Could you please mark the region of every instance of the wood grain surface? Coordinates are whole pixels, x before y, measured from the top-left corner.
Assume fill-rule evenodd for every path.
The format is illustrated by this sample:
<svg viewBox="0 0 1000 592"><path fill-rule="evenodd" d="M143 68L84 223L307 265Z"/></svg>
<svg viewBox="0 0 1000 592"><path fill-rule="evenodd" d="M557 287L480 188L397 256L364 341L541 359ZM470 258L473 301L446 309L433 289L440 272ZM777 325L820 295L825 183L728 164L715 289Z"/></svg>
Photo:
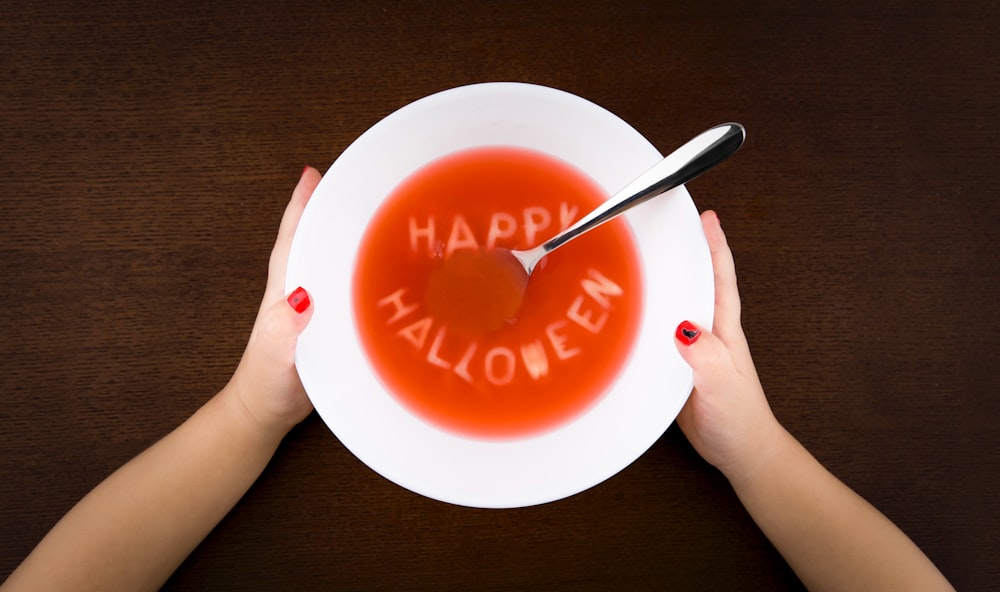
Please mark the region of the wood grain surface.
<svg viewBox="0 0 1000 592"><path fill-rule="evenodd" d="M62 514L106 475L173 428L227 382L250 333L281 211L304 163L324 169L363 131L397 108L433 92L477 81L522 81L560 88L598 103L627 120L664 152L714 123L735 119L748 127L749 139L737 158L688 186L700 209L717 209L735 254L744 304L743 321L775 414L822 462L903 528L960 590L989 590L1000 577L998 414L998 257L1000 12L993 2L896 1L502 2L163 2L4 2L0 10L0 578L8 575ZM798 590L802 586L744 511L723 477L699 458L675 426L621 474L579 495L540 507L495 511L450 506L412 494L369 471L313 415L291 433L258 483L167 583L166 590Z"/></svg>

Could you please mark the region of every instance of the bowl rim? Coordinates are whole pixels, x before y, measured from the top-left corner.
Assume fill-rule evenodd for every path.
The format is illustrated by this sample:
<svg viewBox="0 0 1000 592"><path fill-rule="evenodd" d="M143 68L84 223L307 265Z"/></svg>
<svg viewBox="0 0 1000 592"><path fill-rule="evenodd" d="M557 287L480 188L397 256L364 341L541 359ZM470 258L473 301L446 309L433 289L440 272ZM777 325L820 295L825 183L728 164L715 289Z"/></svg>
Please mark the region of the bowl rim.
<svg viewBox="0 0 1000 592"><path fill-rule="evenodd" d="M710 327L715 290L711 262L697 210L684 186L625 214L633 234L643 280L643 313L633 351L609 392L580 416L549 431L517 439L483 440L447 432L412 414L382 386L357 339L350 293L355 251L369 219L394 186L421 167L446 154L473 147L504 145L538 150L565 161L589 176L610 195L663 157L652 144L630 125L604 108L571 93L539 85L499 81L464 86L432 94L398 109L362 133L330 166L305 209L292 242L285 279L286 291L302 286L309 290L315 306L313 318L296 345L296 365L302 382L320 417L343 444L366 465L396 484L427 497L464 506L499 508L528 506L554 501L584 491L616 474L642 455L672 423L693 387L692 373L673 346L673 329L685 318Z"/></svg>

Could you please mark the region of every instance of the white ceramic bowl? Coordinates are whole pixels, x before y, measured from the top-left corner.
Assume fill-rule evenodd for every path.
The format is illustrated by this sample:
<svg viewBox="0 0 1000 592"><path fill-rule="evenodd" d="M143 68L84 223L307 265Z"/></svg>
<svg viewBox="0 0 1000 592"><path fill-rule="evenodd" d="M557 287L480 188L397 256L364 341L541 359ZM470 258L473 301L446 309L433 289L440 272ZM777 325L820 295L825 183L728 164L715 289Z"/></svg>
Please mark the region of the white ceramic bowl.
<svg viewBox="0 0 1000 592"><path fill-rule="evenodd" d="M503 508L545 503L578 493L611 477L644 453L672 423L692 389L692 373L676 351L672 332L684 318L711 325L714 289L711 260L696 208L682 186L625 214L635 236L644 282L644 314L632 354L608 393L580 416L548 432L520 439L496 441L468 438L438 428L407 410L381 385L358 340L351 299L351 281L357 247L376 208L404 178L437 158L468 147L504 145L530 148L559 158L588 175L610 195L658 161L662 155L638 132L611 112L574 95L545 87L516 83L487 83L461 87L434 94L401 108L366 131L334 161L306 207L295 235L288 262L285 288L305 287L314 299L315 315L299 342L295 361L304 386L321 417L342 443L370 468L403 487L432 498L465 506Z"/></svg>

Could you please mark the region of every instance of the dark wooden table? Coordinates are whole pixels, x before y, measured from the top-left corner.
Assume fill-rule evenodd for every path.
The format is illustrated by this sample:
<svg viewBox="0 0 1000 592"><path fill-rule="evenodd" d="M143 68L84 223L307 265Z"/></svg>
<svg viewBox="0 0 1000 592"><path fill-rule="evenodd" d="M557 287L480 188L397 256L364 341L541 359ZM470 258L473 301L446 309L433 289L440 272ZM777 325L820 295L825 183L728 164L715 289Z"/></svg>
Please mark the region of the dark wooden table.
<svg viewBox="0 0 1000 592"><path fill-rule="evenodd" d="M360 133L392 111L430 93L471 82L513 80L553 86L583 96L619 114L665 151L711 124L732 119L746 124L750 138L738 157L689 187L699 208L717 208L734 249L744 302L744 322L776 416L830 468L904 529L961 590L986 590L1000 578L998 415L998 282L1000 14L993 1L573 2L9 2L0 7L0 575L8 574L65 511L107 474L173 428L227 382L252 326L280 213L304 163L324 170ZM802 586L754 525L720 474L704 463L674 426L642 457L614 478L577 496L539 507L494 511L456 507L422 498L380 477L356 460L314 415L292 432L259 482L168 582L170 590L554 590L582 589L787 590Z"/></svg>

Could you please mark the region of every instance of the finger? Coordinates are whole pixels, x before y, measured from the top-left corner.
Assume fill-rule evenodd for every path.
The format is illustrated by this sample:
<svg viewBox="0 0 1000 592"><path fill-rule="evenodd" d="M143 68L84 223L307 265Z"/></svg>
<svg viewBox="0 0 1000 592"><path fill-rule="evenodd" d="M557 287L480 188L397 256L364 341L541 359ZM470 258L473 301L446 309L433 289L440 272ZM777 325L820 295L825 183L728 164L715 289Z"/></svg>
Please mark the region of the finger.
<svg viewBox="0 0 1000 592"><path fill-rule="evenodd" d="M741 325L741 305L734 260L725 235L720 225L718 215L712 211L706 211L702 216L703 226L710 250L713 266L715 282L715 313L713 331L730 349L737 368L747 376L755 372L747 341Z"/></svg>
<svg viewBox="0 0 1000 592"><path fill-rule="evenodd" d="M268 280L262 308L279 299L284 290L285 273L288 255L295 232L304 209L321 178L319 172L313 168L308 166L303 169L302 174L284 211L274 246L272 250L269 262Z"/></svg>
<svg viewBox="0 0 1000 592"><path fill-rule="evenodd" d="M319 172L310 166L305 166L299 181L293 191L289 202L284 212L279 228L276 246L289 246L302 213L308 201L321 179Z"/></svg>
<svg viewBox="0 0 1000 592"><path fill-rule="evenodd" d="M715 285L715 313L714 332L724 338L727 333L733 333L740 327L740 312L741 308L733 257L724 233L721 228L717 214L709 209L701 215L704 232L709 246L714 273Z"/></svg>

